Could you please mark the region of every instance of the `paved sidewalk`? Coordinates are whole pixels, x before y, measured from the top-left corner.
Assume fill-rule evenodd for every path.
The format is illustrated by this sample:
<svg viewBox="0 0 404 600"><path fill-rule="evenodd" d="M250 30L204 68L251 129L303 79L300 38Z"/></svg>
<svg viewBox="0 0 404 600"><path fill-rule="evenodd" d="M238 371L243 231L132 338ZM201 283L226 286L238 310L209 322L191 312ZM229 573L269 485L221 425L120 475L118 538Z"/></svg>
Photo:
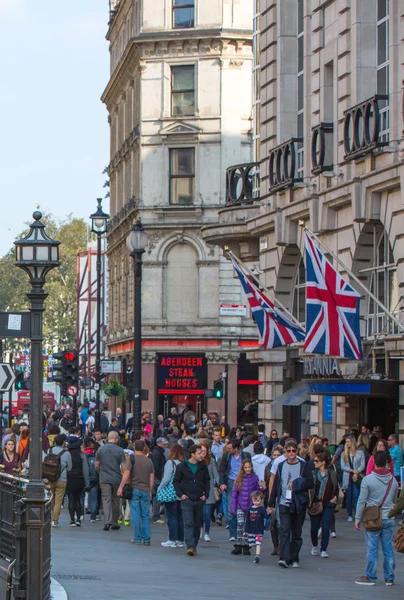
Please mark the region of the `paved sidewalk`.
<svg viewBox="0 0 404 600"><path fill-rule="evenodd" d="M310 556L309 521L305 525L300 569L281 569L277 564L277 557L269 556L272 549L270 538L266 533L263 545L261 564L253 564L253 556L232 556L227 530L213 525L211 531L212 543L202 542L198 547L198 556L193 558L185 556L185 548L163 548L159 543L167 538L167 526L153 524L151 547L130 545L133 534L132 527L123 527L118 531L103 532L103 522L92 525L87 519L80 530L68 527L67 510L62 510L61 528L52 531L52 575L66 590L71 600L113 600L158 598L162 600L186 600L205 591L206 597L225 598L230 594L234 599L263 598L280 598L287 594L302 600L355 600L404 599L404 555L396 554L396 585L390 588L384 585L381 559L378 584L372 588L355 585L354 579L364 574L366 551L363 532L356 532L352 523L347 523L345 511L337 515L337 538L330 541L328 560Z"/></svg>

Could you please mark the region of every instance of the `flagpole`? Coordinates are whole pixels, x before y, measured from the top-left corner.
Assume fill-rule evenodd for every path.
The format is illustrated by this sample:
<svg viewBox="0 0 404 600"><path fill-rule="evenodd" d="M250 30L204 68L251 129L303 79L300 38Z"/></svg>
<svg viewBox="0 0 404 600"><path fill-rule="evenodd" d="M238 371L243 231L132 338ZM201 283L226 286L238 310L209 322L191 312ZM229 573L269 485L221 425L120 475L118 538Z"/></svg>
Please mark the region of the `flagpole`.
<svg viewBox="0 0 404 600"><path fill-rule="evenodd" d="M357 284L382 310L404 333L404 326L382 303L346 266L333 251L312 232L308 227L304 225L303 230L308 234L333 257L333 258L349 275Z"/></svg>
<svg viewBox="0 0 404 600"><path fill-rule="evenodd" d="M267 295L271 297L274 302L278 305L278 307L284 311L296 325L298 325L301 330L302 326L292 314L288 310L260 281L241 260L235 255L234 255L232 251L228 250L227 254L239 264L255 281L259 286Z"/></svg>

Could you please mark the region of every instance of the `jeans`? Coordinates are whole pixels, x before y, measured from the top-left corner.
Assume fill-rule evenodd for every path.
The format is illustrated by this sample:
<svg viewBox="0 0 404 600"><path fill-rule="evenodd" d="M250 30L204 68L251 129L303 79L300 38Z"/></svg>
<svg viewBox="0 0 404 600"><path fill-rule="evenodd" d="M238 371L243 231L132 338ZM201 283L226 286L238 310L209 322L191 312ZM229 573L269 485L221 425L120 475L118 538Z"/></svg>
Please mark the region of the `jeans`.
<svg viewBox="0 0 404 600"><path fill-rule="evenodd" d="M360 487L355 484L354 482L350 481L347 489L346 490L346 505L348 516L352 517L353 510L354 508L356 512L356 508L360 492Z"/></svg>
<svg viewBox="0 0 404 600"><path fill-rule="evenodd" d="M179 541L183 542L184 538L184 529L182 512L181 505L180 501L165 503L164 505L167 521L169 532L169 541Z"/></svg>
<svg viewBox="0 0 404 600"><path fill-rule="evenodd" d="M299 554L302 544L302 530L306 511L304 510L298 513L291 513L288 506L283 505L279 505L280 531L280 559L285 561L289 564L293 562L299 562Z"/></svg>
<svg viewBox="0 0 404 600"><path fill-rule="evenodd" d="M186 544L188 549L192 548L196 550L200 535L200 530L202 525L203 519L204 501L201 500L193 501L189 499L184 499L181 503L184 525L184 535Z"/></svg>
<svg viewBox="0 0 404 600"><path fill-rule="evenodd" d="M235 480L228 479L227 483L226 498L226 516L227 522L229 526L229 530L230 538L236 538L237 532L237 520L236 515L231 515L231 511L232 491L234 486Z"/></svg>
<svg viewBox="0 0 404 600"><path fill-rule="evenodd" d="M318 543L318 531L320 527L322 528L321 547L321 551L326 551L329 543L330 537L332 518L334 514L335 507L335 503L330 502L325 506L323 507L323 511L318 515L310 515L311 527L311 539L313 547L317 547Z"/></svg>
<svg viewBox="0 0 404 600"><path fill-rule="evenodd" d="M212 505L212 504L205 503L203 515L204 525L205 534L209 534L210 530L211 523Z"/></svg>
<svg viewBox="0 0 404 600"><path fill-rule="evenodd" d="M150 493L135 489L133 489L133 495L130 501L130 508L131 518L134 528L134 538L135 542L148 541L150 541L151 534L150 527Z"/></svg>
<svg viewBox="0 0 404 600"><path fill-rule="evenodd" d="M99 484L96 484L96 485L90 488L88 495L89 510L91 511L90 520L94 521L96 517L98 514L98 502Z"/></svg>
<svg viewBox="0 0 404 600"><path fill-rule="evenodd" d="M394 581L394 575L395 565L393 540L394 534L394 519L383 519L381 529L377 531L365 531L365 538L368 550L367 555L367 565L365 573L368 579L373 580L377 580L377 572L379 541L380 541L384 558L383 565L384 577L385 581Z"/></svg>

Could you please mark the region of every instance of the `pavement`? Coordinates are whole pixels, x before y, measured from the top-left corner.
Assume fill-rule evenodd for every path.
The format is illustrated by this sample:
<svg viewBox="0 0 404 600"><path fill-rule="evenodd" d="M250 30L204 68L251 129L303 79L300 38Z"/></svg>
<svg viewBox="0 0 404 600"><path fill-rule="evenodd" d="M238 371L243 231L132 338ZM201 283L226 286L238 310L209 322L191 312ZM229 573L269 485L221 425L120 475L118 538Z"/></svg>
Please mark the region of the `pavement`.
<svg viewBox="0 0 404 600"><path fill-rule="evenodd" d="M300 569L281 569L277 564L277 557L270 556L272 546L269 534L265 534L260 565L253 564L253 556L231 556L232 545L228 540L228 530L212 525L211 534L212 543L200 542L197 557L187 557L184 548L163 548L159 543L167 539L167 525L152 525L151 546L137 546L130 543L133 534L132 527L123 527L118 531L103 532L103 522L90 524L88 515L81 528L70 528L66 508L60 518L62 528L52 530L52 576L64 587L70 600L95 600L131 599L186 600L202 593L208 598L229 598L244 600L261 597L284 598L286 594L300 600L381 600L402 600L404 596L404 554L396 554L396 585L388 588L384 585L382 561L379 554L379 579L375 587L356 586L355 579L364 574L366 562L366 548L363 531L357 533L352 523L348 523L345 510L336 516L337 538L329 540L329 559L310 556L309 520L306 520L303 534L304 542L300 557L301 565Z"/></svg>

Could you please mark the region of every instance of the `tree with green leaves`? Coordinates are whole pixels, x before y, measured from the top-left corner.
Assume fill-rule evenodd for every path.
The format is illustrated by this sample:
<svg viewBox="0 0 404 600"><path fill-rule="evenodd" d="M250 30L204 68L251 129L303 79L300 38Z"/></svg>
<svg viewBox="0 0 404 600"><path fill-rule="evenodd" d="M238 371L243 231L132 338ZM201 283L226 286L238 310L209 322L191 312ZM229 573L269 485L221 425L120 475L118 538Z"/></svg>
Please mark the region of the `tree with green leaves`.
<svg viewBox="0 0 404 600"><path fill-rule="evenodd" d="M62 220L58 220L50 214L45 214L41 220L46 227L47 234L52 238L60 241L60 266L48 273L45 286L48 297L45 303L44 324L44 332L45 344L52 348L63 343L74 348L76 340L76 259L78 251L85 251L91 234L90 228L83 219L74 218L71 214ZM13 248L9 253L0 259L0 311L12 312L29 309L29 302L25 295L29 290L28 276L14 265L15 257ZM11 340L7 340L10 348L20 346ZM18 238L24 237L28 233L27 228Z"/></svg>

